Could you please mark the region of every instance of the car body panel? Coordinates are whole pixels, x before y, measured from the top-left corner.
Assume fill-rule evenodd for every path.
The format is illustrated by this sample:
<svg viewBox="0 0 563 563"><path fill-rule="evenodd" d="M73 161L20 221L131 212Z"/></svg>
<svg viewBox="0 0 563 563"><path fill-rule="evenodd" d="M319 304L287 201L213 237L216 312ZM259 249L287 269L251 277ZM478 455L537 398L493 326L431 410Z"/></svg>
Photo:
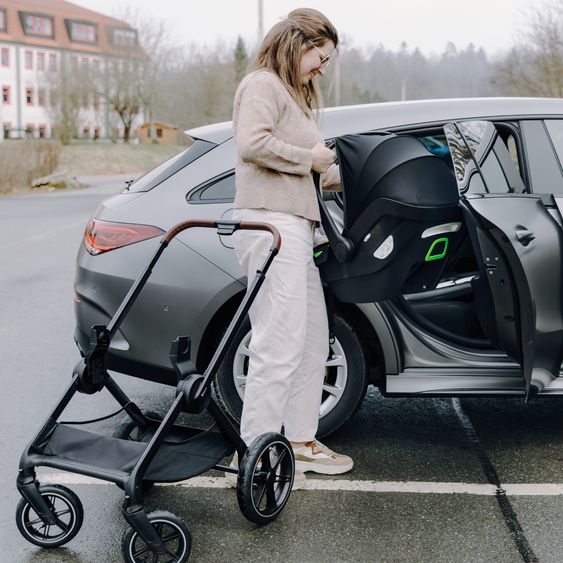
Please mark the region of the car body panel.
<svg viewBox="0 0 563 563"><path fill-rule="evenodd" d="M195 356L199 355L204 332L209 339L214 333L209 330L212 320L231 311L225 304L235 302L243 295L246 282L227 237L222 242L212 229L193 229L181 235L170 250L172 260L186 264L173 269L175 275L155 272L155 279L149 281L147 299L156 300L160 308L143 305L144 296L138 297L141 310L155 314L159 333L150 335L150 326L143 326L139 343L135 329L142 317L133 315L121 342L115 341L116 353L126 361L134 359L133 350L151 367L171 371L167 361L170 333L189 334L193 340L192 350ZM474 394L524 395L525 389L520 367L502 351L467 347L449 342L424 329L403 313L393 301L352 306L373 332L381 348L380 355L374 355L383 376L382 390L390 395L427 394L439 395ZM553 147L545 156L552 171L549 181L540 179L541 169L536 167L529 183L529 161L537 152L525 137L531 123L549 119L563 119L563 99L491 98L398 102L326 109L321 115L321 126L326 139L343 134L373 130L414 131L439 128L451 120L489 119L495 122L504 122L514 130L523 166L523 178L528 187L536 191L551 187L551 193L563 192L563 182L555 174L558 165ZM232 201L211 201L199 206L189 201L189 194L200 186L233 170L235 155L231 121L188 131L191 136L218 145L150 191L120 194L100 205L93 215L102 220L156 225L164 230L185 219L229 218L232 211ZM89 309L76 318L83 332L90 321L107 314L146 262L158 238L94 257L81 250L75 287L91 301L84 305ZM190 304L190 319L182 323L173 322L163 335L160 326L168 318L163 310L165 304L158 295L168 284L172 285L175 299ZM563 380L559 378L546 386L540 395L563 394ZM544 128L531 125L535 133L544 135L542 143L550 141ZM557 208L547 210L556 221L560 220ZM184 311L183 306L173 302L174 310ZM111 295L107 296L100 289L104 284ZM88 293L92 287L98 287L98 293Z"/></svg>

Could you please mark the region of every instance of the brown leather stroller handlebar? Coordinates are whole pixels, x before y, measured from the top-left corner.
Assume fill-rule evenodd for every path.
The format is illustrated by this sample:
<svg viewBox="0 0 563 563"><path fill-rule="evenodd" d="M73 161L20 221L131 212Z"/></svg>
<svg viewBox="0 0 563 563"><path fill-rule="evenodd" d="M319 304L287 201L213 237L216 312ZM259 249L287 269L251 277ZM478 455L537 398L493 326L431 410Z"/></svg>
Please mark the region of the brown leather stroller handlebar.
<svg viewBox="0 0 563 563"><path fill-rule="evenodd" d="M260 230L269 231L273 237L272 249L275 249L276 253L279 251L281 244L281 237L278 230L273 226L267 223L238 221L194 220L187 220L176 225L167 231L164 235L162 241L168 243L181 232L189 228L194 227L217 228L218 234L230 236L237 230Z"/></svg>

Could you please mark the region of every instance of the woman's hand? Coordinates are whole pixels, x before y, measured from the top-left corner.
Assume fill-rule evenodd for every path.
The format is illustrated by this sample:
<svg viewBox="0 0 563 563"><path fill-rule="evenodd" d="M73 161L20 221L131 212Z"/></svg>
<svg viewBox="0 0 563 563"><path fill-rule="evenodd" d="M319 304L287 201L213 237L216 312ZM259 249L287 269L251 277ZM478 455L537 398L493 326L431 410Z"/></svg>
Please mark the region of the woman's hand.
<svg viewBox="0 0 563 563"><path fill-rule="evenodd" d="M334 161L334 155L333 151L327 148L323 143L319 142L312 149L312 170L313 170L319 173L324 173Z"/></svg>

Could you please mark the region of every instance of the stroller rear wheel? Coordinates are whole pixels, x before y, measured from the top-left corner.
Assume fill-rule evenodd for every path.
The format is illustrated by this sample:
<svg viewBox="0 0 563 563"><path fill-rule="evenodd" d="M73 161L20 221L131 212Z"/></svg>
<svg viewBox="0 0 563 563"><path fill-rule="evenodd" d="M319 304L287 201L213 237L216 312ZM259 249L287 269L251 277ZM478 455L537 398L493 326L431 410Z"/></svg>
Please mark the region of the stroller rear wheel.
<svg viewBox="0 0 563 563"><path fill-rule="evenodd" d="M269 523L280 514L289 498L293 484L295 464L292 447L285 437L276 433L268 433L260 436L253 441L240 463L237 488L237 499L241 511L248 520L261 525Z"/></svg>
<svg viewBox="0 0 563 563"><path fill-rule="evenodd" d="M39 491L56 518L56 524L48 524L44 523L27 500L23 498L19 501L16 511L16 523L19 531L25 539L35 545L45 548L55 548L65 544L75 537L82 525L84 512L81 501L73 491L61 485L46 485L39 487Z"/></svg>
<svg viewBox="0 0 563 563"><path fill-rule="evenodd" d="M146 441L147 429L140 428L131 418L127 417L117 427L113 433L113 437L115 438L134 441ZM154 485L155 481L143 479L142 484L142 488L143 494L148 492L152 487ZM152 411L148 411L144 414L149 418L159 422L162 421L162 415ZM123 487L118 484L118 487L123 488Z"/></svg>
<svg viewBox="0 0 563 563"><path fill-rule="evenodd" d="M122 555L126 563L142 563L150 561L157 563L183 563L187 561L190 555L192 540L190 530L184 522L172 513L165 511L154 511L146 515L151 524L160 537L167 552L163 554L157 554L151 550L137 532L133 528L129 527L124 534L122 541Z"/></svg>

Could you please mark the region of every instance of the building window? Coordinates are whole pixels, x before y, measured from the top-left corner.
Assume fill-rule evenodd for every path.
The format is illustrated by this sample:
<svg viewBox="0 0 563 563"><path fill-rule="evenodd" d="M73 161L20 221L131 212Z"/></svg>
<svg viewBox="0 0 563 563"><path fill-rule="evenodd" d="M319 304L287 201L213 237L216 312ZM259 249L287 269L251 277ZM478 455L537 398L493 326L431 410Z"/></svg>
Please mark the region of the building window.
<svg viewBox="0 0 563 563"><path fill-rule="evenodd" d="M25 131L27 139L28 138L32 138L34 137L35 129L35 125L32 123L27 123Z"/></svg>
<svg viewBox="0 0 563 563"><path fill-rule="evenodd" d="M44 124L40 124L38 127L39 134L39 138L42 139L46 138L46 125Z"/></svg>
<svg viewBox="0 0 563 563"><path fill-rule="evenodd" d="M100 137L100 127L95 127L94 130L94 137L93 135L94 140L98 140Z"/></svg>
<svg viewBox="0 0 563 563"><path fill-rule="evenodd" d="M111 41L114 46L124 47L135 46L137 43L137 34L135 30L132 29L114 28L110 29L111 37Z"/></svg>
<svg viewBox="0 0 563 563"><path fill-rule="evenodd" d="M6 9L4 8L0 8L0 31L5 32L7 31L7 26Z"/></svg>
<svg viewBox="0 0 563 563"><path fill-rule="evenodd" d="M11 102L10 97L10 87L8 86L3 86L2 89L2 99L3 103L8 104L12 103Z"/></svg>
<svg viewBox="0 0 563 563"><path fill-rule="evenodd" d="M57 61L56 54L49 54L49 71L54 72L57 70Z"/></svg>
<svg viewBox="0 0 563 563"><path fill-rule="evenodd" d="M19 12L20 18L22 22L22 25L25 35L31 35L54 38L54 31L53 18L47 15L23 12Z"/></svg>
<svg viewBox="0 0 563 563"><path fill-rule="evenodd" d="M38 100L38 105L42 107L45 107L46 103L46 93L44 88L38 88L37 96Z"/></svg>
<svg viewBox="0 0 563 563"><path fill-rule="evenodd" d="M74 21L66 19L65 22L71 41L84 43L95 44L97 43L97 28L96 24L85 22Z"/></svg>
<svg viewBox="0 0 563 563"><path fill-rule="evenodd" d="M9 139L10 137L11 123L9 122L4 122L3 125L3 138L5 139Z"/></svg>
<svg viewBox="0 0 563 563"><path fill-rule="evenodd" d="M29 87L27 88L26 89L26 104L29 105L33 105L33 88Z"/></svg>
<svg viewBox="0 0 563 563"><path fill-rule="evenodd" d="M161 139L163 136L163 129L161 128L157 128L156 130L156 134L157 138Z"/></svg>
<svg viewBox="0 0 563 563"><path fill-rule="evenodd" d="M3 48L5 47L1 48L1 65L5 67L9 67L10 63L10 53L9 48Z"/></svg>
<svg viewBox="0 0 563 563"><path fill-rule="evenodd" d="M89 138L90 136L90 128L87 126L83 128L83 138Z"/></svg>
<svg viewBox="0 0 563 563"><path fill-rule="evenodd" d="M33 68L33 52L26 49L25 54L25 69L28 70L32 70Z"/></svg>
<svg viewBox="0 0 563 563"><path fill-rule="evenodd" d="M36 62L36 66L38 71L44 71L45 69L45 53L41 52L38 52L37 55Z"/></svg>

